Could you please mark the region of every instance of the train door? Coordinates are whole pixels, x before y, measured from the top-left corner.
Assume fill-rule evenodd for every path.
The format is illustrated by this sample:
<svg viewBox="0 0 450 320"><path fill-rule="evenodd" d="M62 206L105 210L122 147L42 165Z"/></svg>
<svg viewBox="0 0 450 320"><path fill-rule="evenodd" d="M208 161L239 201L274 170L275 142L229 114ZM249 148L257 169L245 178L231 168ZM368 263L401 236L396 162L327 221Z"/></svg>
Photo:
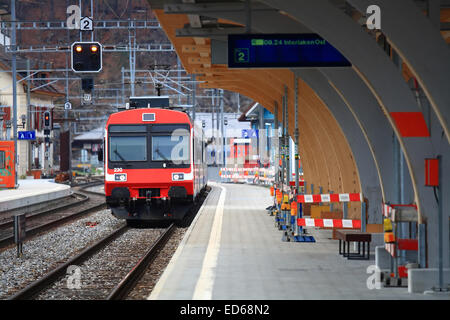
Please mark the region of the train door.
<svg viewBox="0 0 450 320"><path fill-rule="evenodd" d="M15 188L15 176L14 155L14 141L0 141L0 188Z"/></svg>
<svg viewBox="0 0 450 320"><path fill-rule="evenodd" d="M235 161L239 164L243 164L244 165L248 163L249 159L249 144L247 143L243 143L235 142L233 146L233 150L232 153L235 157Z"/></svg>

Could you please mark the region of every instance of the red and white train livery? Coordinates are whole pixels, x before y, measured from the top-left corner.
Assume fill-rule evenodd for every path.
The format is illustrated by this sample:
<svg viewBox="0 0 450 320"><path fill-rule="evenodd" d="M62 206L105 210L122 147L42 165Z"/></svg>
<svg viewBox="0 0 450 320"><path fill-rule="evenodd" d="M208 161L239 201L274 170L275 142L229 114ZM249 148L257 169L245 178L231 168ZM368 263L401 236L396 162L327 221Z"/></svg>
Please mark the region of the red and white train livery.
<svg viewBox="0 0 450 320"><path fill-rule="evenodd" d="M184 112L167 109L142 108L128 110L112 114L107 121L105 132L104 162L105 166L105 189L106 201L114 216L130 221L143 220L157 220L168 219L181 220L201 191L207 184L205 154L205 140L202 129L196 126L189 116Z"/></svg>

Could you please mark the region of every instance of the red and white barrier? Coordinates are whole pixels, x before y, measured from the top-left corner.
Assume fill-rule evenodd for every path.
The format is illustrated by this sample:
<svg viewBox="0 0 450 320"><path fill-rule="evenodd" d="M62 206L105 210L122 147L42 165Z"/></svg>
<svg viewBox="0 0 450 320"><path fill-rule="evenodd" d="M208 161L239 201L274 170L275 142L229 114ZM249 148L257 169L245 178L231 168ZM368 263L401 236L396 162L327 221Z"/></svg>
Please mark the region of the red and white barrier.
<svg viewBox="0 0 450 320"><path fill-rule="evenodd" d="M298 226L311 227L321 227L338 228L361 229L361 220L339 219L324 219L304 218L300 218L296 220Z"/></svg>
<svg viewBox="0 0 450 320"><path fill-rule="evenodd" d="M264 184L269 185L274 183L275 177L274 167L268 168L253 168L231 167L225 167L220 169L219 174L222 182L245 183L254 184Z"/></svg>
<svg viewBox="0 0 450 320"><path fill-rule="evenodd" d="M391 256L395 258L396 256L396 247L395 243L385 243L385 250L390 253Z"/></svg>
<svg viewBox="0 0 450 320"><path fill-rule="evenodd" d="M393 209L390 205L386 204L383 203L382 206L382 212L383 216L387 218L391 216L392 210Z"/></svg>
<svg viewBox="0 0 450 320"><path fill-rule="evenodd" d="M297 198L297 202L302 203L310 203L333 202L360 202L364 201L362 193L346 193L344 194L330 194L298 195Z"/></svg>
<svg viewBox="0 0 450 320"><path fill-rule="evenodd" d="M387 204L383 203L382 206L382 212L383 216L387 218L391 217L392 214L394 209L396 208L403 207L411 207L416 209L417 211L417 206L414 204Z"/></svg>

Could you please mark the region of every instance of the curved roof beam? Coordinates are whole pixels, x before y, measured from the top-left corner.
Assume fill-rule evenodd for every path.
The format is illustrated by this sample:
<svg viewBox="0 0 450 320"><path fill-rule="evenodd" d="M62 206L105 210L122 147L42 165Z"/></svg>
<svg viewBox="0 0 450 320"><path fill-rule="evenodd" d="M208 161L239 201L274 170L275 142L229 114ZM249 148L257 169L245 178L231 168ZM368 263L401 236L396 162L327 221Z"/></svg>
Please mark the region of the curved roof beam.
<svg viewBox="0 0 450 320"><path fill-rule="evenodd" d="M348 0L352 5L361 12L365 13L366 9L369 5L378 5L381 10L381 30L387 37L389 42L407 64L423 89L434 110L450 144L450 92L449 88L450 78L450 49L442 37L439 30L427 16L410 0Z"/></svg>
<svg viewBox="0 0 450 320"><path fill-rule="evenodd" d="M359 129L352 120L353 115L349 114L339 97L334 96L334 99L330 100L329 83L320 80L315 82L314 89L318 95L322 98L338 122L349 142L359 170L363 193L370 196L371 203L381 203L380 196L386 201L390 200L394 192L388 192L388 197L373 191L379 186L383 190L391 190L393 185L392 150L392 145L383 143L383 147L379 151L378 157L385 161L381 164L376 164L377 160L373 152L373 159L370 159L370 150L374 148L363 143L364 137ZM252 28L257 31L265 33L285 33L312 32L298 22L288 18L277 10L252 11ZM369 100L376 102L369 90L365 90L366 95L359 93L359 103L356 108L360 113L373 115L367 123L358 121L364 132L363 124L370 127L377 126L376 130L368 130L375 135L366 139L368 144L375 140L380 129L382 133L390 134L390 127L379 106L369 110L374 104L367 106L360 101ZM205 14L245 24L246 15L243 11L216 12L213 7L206 9ZM302 69L294 70L296 74L312 87L313 78L323 78L322 72L327 70L331 73L337 69L309 69L306 71ZM376 213L369 216L376 216L381 209L376 205L372 206ZM376 170L380 165L385 174L381 174ZM345 69L345 72L354 73L351 69ZM362 82L354 76L353 81ZM270 26L266 21L271 21ZM380 181L381 185L376 182Z"/></svg>
<svg viewBox="0 0 450 320"><path fill-rule="evenodd" d="M410 175L414 192L415 202L418 208L418 222L422 223L436 211L437 207L433 192L425 186L424 159L434 157L433 146L429 137L403 137L391 113L399 112L401 117L412 112L416 115L420 115L423 120L423 115L414 98L411 91L403 79L399 76L399 72L392 62L376 43L359 25L343 12L336 8L326 0L317 0L313 1L305 0L290 1L286 0L261 0L266 4L284 11L320 35L335 47L352 63L354 68L369 88L383 109L400 143ZM428 241L429 250L437 245L433 241ZM433 256L430 260L430 264L435 265L437 257Z"/></svg>

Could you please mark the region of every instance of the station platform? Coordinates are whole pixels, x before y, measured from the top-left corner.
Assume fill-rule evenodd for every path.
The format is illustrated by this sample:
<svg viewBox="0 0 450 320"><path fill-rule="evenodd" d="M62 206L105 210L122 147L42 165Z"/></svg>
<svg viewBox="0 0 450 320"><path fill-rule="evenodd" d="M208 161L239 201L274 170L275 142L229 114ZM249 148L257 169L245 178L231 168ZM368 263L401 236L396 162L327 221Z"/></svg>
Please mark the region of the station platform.
<svg viewBox="0 0 450 320"><path fill-rule="evenodd" d="M55 183L54 180L46 179L28 179L26 180L19 180L18 183L19 187L16 189L0 189L0 212L6 211L40 203L65 197L71 195L71 186Z"/></svg>
<svg viewBox="0 0 450 320"><path fill-rule="evenodd" d="M373 250L369 260L347 260L338 253L338 240L332 240L331 230L308 228L308 234L315 236L316 243L281 242L282 234L275 226L274 217L267 214L265 208L273 204L269 189L263 187L239 184L229 184L209 183L212 189L195 219L188 230L166 269L152 291L149 300L293 300L314 299L436 299L436 296L429 296L422 294L409 294L407 288L368 288L367 279L374 273L367 273L367 267L375 264Z"/></svg>

